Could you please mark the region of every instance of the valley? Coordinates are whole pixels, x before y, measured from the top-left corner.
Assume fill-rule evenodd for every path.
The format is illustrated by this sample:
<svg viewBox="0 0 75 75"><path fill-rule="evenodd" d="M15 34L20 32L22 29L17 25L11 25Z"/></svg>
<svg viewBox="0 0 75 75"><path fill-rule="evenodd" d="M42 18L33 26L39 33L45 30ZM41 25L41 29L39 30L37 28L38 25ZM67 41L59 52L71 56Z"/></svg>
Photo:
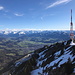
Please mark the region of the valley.
<svg viewBox="0 0 75 75"><path fill-rule="evenodd" d="M26 54L31 53L40 48L44 47L46 45L47 46L48 45L49 46L55 43L65 41L69 39L69 34L67 30L67 32L65 31L33 31L35 32L31 31L24 31L23 33L25 34L18 34L22 32L21 31L18 31L15 35L14 32L8 33L9 34L4 34L4 30L3 33L1 31L0 36L0 71L4 70L3 69L11 64L17 60L25 56Z"/></svg>

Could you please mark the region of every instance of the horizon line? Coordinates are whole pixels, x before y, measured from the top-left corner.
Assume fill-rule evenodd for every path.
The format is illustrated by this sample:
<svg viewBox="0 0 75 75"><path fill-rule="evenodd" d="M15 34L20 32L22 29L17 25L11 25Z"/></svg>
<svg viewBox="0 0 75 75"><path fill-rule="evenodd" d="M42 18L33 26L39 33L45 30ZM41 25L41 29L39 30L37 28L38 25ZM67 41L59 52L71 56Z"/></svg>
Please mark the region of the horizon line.
<svg viewBox="0 0 75 75"><path fill-rule="evenodd" d="M0 29L0 31L8 30L7 31L9 30L14 31L26 30L28 31L31 30L39 30L43 31L48 30L56 30L54 31L58 30L56 31L62 30L60 31L68 30L70 29L11 29L5 28L7 29Z"/></svg>

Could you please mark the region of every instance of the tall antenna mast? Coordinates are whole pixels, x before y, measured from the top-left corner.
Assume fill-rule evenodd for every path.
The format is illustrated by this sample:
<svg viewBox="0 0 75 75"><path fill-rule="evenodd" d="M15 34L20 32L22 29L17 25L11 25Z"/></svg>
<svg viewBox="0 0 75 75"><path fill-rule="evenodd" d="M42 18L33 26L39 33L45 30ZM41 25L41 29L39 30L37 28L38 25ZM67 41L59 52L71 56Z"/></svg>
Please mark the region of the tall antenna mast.
<svg viewBox="0 0 75 75"><path fill-rule="evenodd" d="M73 42L74 38L73 28L72 17L72 8L71 11L71 18L70 29L70 38Z"/></svg>

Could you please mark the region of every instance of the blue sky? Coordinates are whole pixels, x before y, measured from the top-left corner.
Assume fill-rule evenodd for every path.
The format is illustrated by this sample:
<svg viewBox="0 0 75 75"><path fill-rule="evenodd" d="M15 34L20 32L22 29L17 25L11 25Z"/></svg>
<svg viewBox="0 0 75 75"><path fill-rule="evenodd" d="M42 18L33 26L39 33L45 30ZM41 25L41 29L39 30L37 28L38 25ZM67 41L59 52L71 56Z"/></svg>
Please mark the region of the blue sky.
<svg viewBox="0 0 75 75"><path fill-rule="evenodd" d="M75 0L0 0L0 29L8 29L6 28L11 29L45 29L58 30L62 30L69 29L70 27L70 11L72 8L73 12L73 24L75 25ZM75 28L75 26L73 27Z"/></svg>

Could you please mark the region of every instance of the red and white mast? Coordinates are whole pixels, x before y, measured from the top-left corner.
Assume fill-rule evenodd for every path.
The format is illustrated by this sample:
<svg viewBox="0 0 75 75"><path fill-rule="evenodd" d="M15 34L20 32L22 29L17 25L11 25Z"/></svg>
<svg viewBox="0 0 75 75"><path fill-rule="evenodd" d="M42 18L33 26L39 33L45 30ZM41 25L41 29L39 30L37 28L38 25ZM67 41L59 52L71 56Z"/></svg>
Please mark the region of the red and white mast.
<svg viewBox="0 0 75 75"><path fill-rule="evenodd" d="M72 8L71 11L71 18L70 29L70 38L73 42L74 38L73 28L72 17Z"/></svg>

